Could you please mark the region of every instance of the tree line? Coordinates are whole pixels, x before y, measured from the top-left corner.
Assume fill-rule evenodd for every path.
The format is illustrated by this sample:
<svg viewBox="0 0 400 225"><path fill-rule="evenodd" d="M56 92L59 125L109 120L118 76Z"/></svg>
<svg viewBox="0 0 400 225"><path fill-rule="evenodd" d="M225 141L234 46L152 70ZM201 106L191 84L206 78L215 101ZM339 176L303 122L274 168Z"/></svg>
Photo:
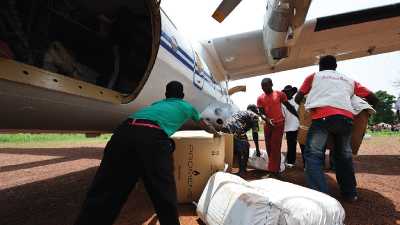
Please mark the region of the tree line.
<svg viewBox="0 0 400 225"><path fill-rule="evenodd" d="M376 113L371 116L369 120L369 124L371 125L381 123L385 123L392 124L396 122L400 122L400 121L397 121L395 114L393 110L393 106L396 101L396 97L390 94L385 91L380 90L376 92L375 93L375 94L378 98L380 100L377 106L375 107Z"/></svg>

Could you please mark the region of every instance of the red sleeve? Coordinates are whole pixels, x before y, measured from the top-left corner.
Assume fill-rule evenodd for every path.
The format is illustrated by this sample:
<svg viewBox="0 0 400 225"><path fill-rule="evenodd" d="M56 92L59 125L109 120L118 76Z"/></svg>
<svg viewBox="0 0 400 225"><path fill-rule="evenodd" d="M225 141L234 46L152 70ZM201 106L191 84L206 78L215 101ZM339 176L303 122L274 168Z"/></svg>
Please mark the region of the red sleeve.
<svg viewBox="0 0 400 225"><path fill-rule="evenodd" d="M312 74L307 77L306 78L303 83L299 90L301 93L305 95L308 94L311 89L313 81L313 80L315 73Z"/></svg>
<svg viewBox="0 0 400 225"><path fill-rule="evenodd" d="M354 84L354 94L360 97L367 97L371 92L370 90L363 86L359 83L355 81Z"/></svg>
<svg viewBox="0 0 400 225"><path fill-rule="evenodd" d="M280 93L280 96L281 102L287 102L288 100L286 94L282 92L278 92Z"/></svg>

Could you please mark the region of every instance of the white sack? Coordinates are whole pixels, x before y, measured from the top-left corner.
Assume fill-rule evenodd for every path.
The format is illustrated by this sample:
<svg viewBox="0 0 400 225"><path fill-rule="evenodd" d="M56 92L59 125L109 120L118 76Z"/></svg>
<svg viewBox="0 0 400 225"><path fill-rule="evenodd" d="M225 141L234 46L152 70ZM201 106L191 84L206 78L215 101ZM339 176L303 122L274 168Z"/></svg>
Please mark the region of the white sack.
<svg viewBox="0 0 400 225"><path fill-rule="evenodd" d="M260 149L260 153L261 153L260 157L257 157L256 154L256 149L254 148L250 148L249 153L248 166L255 169L267 171L268 169L268 155L265 149ZM283 172L285 169L285 157L282 153L281 155L281 161L280 168L280 172Z"/></svg>
<svg viewBox="0 0 400 225"><path fill-rule="evenodd" d="M340 203L335 199L323 193L291 183L285 182L270 178L268 179L257 180L249 182L249 185L254 187L270 200L272 204L281 209L282 213L277 224L298 225L340 225L344 224L345 212Z"/></svg>
<svg viewBox="0 0 400 225"><path fill-rule="evenodd" d="M201 196L197 206L197 213L201 220L208 225L255 225L274 224L267 221L266 215L276 215L276 218L280 214L274 206L269 204L269 200L254 188L248 185L248 182L237 176L231 174L220 172L216 172L209 180Z"/></svg>

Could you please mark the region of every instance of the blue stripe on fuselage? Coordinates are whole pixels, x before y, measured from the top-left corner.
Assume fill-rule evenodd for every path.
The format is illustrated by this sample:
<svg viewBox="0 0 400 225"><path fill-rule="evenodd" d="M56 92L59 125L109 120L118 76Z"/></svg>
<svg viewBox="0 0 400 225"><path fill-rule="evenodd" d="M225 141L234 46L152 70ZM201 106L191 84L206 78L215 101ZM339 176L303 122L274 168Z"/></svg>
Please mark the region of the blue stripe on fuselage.
<svg viewBox="0 0 400 225"><path fill-rule="evenodd" d="M194 71L194 66L190 64L181 56L173 49L169 46L169 44L165 42L165 41L161 39L161 43L160 41L162 47L163 47L169 52L173 55L186 66L189 70Z"/></svg>
<svg viewBox="0 0 400 225"><path fill-rule="evenodd" d="M168 42L168 43L161 38L161 46L162 46L169 52L173 55L187 67L192 71L194 71L195 70L194 65L194 59L190 57L188 53L186 53L183 49L178 46L177 46L176 50L171 47L172 38L168 36L168 34L163 31L161 31L161 36L165 38ZM212 83L216 84L215 80L212 78L213 77L205 72L203 73L205 74L200 74L196 69L195 73L202 77L205 80ZM178 52L182 54L184 57L178 54ZM191 63L190 65L188 62L189 60Z"/></svg>

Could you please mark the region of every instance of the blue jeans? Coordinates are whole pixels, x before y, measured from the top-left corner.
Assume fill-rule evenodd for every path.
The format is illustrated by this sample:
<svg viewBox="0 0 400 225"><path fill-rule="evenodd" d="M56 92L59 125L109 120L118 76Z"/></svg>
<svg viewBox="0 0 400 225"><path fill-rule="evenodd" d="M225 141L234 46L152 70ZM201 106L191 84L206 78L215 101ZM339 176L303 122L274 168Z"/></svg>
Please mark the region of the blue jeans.
<svg viewBox="0 0 400 225"><path fill-rule="evenodd" d="M250 145L247 139L240 139L235 137L234 140L234 151L237 157L239 166L239 172L246 172L247 164L249 156L249 149Z"/></svg>
<svg viewBox="0 0 400 225"><path fill-rule="evenodd" d="M326 193L328 193L328 188L325 176L323 171L325 155L325 147L329 136L333 137L334 145L334 150L333 155L336 165L336 175L337 181L340 187L341 193L344 197L352 197L357 195L356 188L356 181L353 166L351 144L352 120L346 117L339 115L334 115L329 117L313 120L308 133L305 149L306 172L305 172L307 181L310 188Z"/></svg>

